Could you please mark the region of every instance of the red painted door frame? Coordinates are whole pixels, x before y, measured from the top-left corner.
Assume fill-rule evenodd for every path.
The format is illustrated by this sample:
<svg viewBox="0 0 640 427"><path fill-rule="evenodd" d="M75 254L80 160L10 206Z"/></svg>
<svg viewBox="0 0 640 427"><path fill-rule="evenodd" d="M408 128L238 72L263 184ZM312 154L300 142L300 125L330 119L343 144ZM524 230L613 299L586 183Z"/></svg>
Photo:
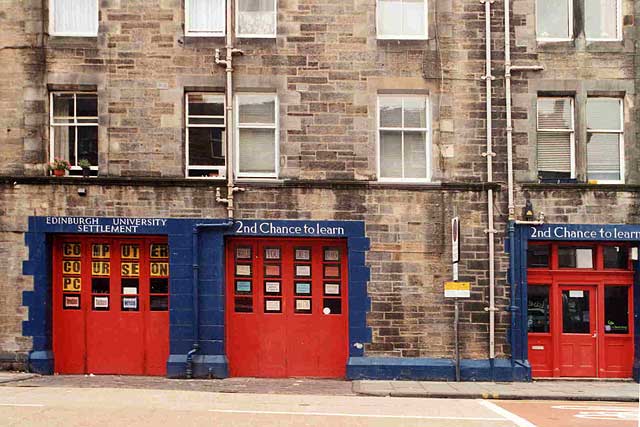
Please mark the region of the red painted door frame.
<svg viewBox="0 0 640 427"><path fill-rule="evenodd" d="M554 337L555 348L560 349L556 354L556 361L560 371L559 375L565 377L595 377L598 371L597 360L598 349L597 340L597 330L598 320L596 306L597 286L591 285L558 284L558 290L555 294L556 300L556 308L554 325L559 332ZM588 332L565 332L565 326L564 312L572 299L579 300L580 297L576 298L572 297L571 293L580 293L588 299Z"/></svg>
<svg viewBox="0 0 640 427"><path fill-rule="evenodd" d="M157 310L157 304L151 307L151 298L165 297L168 304L168 291L160 293L150 288L151 279L150 267L153 262L168 263L168 252L162 250L162 258L151 259L150 248L154 245L166 246L166 237L122 237L69 235L55 237L52 256L53 276L53 335L54 369L55 373L80 374L85 373L108 374L165 375L169 346L168 326L169 310ZM80 291L64 291L63 287L66 279L80 278ZM80 272L75 274L63 271L65 262L70 260L80 262ZM79 255L69 256L64 253L69 244L80 244ZM108 255L92 251L93 245L108 245ZM124 245L137 248L138 252L134 256L121 252ZM108 309L100 310L98 305L108 301ZM168 274L161 277L168 284ZM129 286L122 279L130 281ZM92 286L96 279L96 288ZM79 307L73 306L78 301Z"/></svg>
<svg viewBox="0 0 640 427"><path fill-rule="evenodd" d="M532 366L532 375L536 377L591 376L605 378L631 378L634 353L633 339L634 335L633 308L633 273L630 261L627 269L604 269L603 256L603 247L610 245L606 243L579 243L563 242L559 243L535 242L528 245L549 245L551 249L550 254L550 264L548 268L529 268L527 273L528 277L528 286L547 286L549 290L550 329L548 333L528 333L529 358ZM575 373L561 367L562 306L562 288L572 284L574 289L588 289L594 290L591 325L594 344L596 373ZM605 332L605 290L610 286L626 287L628 306L628 321L629 332L625 334L612 334ZM557 253L560 246L594 247L594 269L577 269L559 268Z"/></svg>
<svg viewBox="0 0 640 427"><path fill-rule="evenodd" d="M226 348L231 376L278 377L313 377L336 378L344 377L348 355L348 275L346 241L336 239L299 239L233 238L226 242ZM324 249L339 249L339 260L333 261L324 259ZM251 261L236 258L238 248L251 248ZM311 260L294 259L297 249L310 249ZM275 248L280 250L280 260L267 260L265 250ZM340 314L324 311L327 300L340 306ZM296 277L297 266L309 267L310 278ZM237 301L244 301L251 306L251 312L236 312ZM267 265L280 265L279 275L268 277ZM251 268L250 276L240 277L235 264L244 265L243 269ZM298 290L305 290L307 281L311 284L310 295L296 293L297 283L303 284ZM280 286L280 293L267 292L267 282L271 286ZM338 271L339 278L326 277L327 267L333 272ZM248 287L252 288L250 292L237 292ZM280 312L270 311L280 305ZM340 294L327 294L327 290Z"/></svg>

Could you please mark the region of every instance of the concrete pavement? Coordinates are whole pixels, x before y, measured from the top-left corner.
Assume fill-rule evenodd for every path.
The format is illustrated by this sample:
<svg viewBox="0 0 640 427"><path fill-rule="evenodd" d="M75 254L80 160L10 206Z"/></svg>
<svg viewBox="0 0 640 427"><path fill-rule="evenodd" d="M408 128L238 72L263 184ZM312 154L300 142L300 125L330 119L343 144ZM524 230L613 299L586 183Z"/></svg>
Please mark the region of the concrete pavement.
<svg viewBox="0 0 640 427"><path fill-rule="evenodd" d="M480 382L438 382L416 381L373 381L364 380L353 382L353 391L359 395L402 397L453 398L472 398L514 400L553 400L637 402L640 394L640 385L630 381L585 381L545 380L526 383L522 382L504 383Z"/></svg>
<svg viewBox="0 0 640 427"><path fill-rule="evenodd" d="M214 393L198 391L114 388L32 387L6 386L0 387L0 418L2 426L59 426L63 427L112 425L117 426L201 426L206 425L242 427L247 426L307 426L311 427L332 426L403 427L556 427L561 426L584 427L632 427L638 424L638 408L637 403L525 401L507 401L475 399L446 399L290 394Z"/></svg>
<svg viewBox="0 0 640 427"><path fill-rule="evenodd" d="M391 426L434 427L531 427L527 422L484 401L470 400L403 399L355 396L279 395L235 393L231 394L175 390L142 390L105 388L90 389L37 387L0 387L0 418L3 426L100 426L104 425L149 426L196 426L208 425L242 427L267 426L363 426L384 427Z"/></svg>
<svg viewBox="0 0 640 427"><path fill-rule="evenodd" d="M272 379L240 378L196 380L177 380L160 377L64 375L40 376L29 374L0 372L0 386L96 388L145 389L178 390L225 393L290 394L347 396L352 395L431 398L530 400L553 400L637 402L640 394L639 384L629 381L568 381L564 380L536 381L529 383L447 382L403 381L354 381L303 379Z"/></svg>

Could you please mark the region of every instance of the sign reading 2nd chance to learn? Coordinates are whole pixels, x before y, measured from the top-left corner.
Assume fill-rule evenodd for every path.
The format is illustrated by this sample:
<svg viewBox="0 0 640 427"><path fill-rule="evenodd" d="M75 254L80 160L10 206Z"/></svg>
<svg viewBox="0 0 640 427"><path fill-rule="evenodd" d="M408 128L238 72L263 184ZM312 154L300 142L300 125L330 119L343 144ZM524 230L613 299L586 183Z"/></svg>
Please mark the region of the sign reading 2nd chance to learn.
<svg viewBox="0 0 640 427"><path fill-rule="evenodd" d="M445 292L445 298L470 298L470 289L471 285L470 282L445 282L444 288Z"/></svg>

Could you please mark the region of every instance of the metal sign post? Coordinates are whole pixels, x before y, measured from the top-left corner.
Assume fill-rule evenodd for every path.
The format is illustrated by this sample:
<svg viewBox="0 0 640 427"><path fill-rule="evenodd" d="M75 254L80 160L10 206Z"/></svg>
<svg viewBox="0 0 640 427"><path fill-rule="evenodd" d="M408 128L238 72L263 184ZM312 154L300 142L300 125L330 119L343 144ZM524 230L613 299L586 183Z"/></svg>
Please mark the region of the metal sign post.
<svg viewBox="0 0 640 427"><path fill-rule="evenodd" d="M445 282L445 298L454 298L454 323L455 371L456 381L460 381L460 362L459 339L459 298L466 298L470 297L470 283L466 282L458 282L459 278L460 244L460 228L459 217L452 218L451 225L452 247L452 268L453 282Z"/></svg>

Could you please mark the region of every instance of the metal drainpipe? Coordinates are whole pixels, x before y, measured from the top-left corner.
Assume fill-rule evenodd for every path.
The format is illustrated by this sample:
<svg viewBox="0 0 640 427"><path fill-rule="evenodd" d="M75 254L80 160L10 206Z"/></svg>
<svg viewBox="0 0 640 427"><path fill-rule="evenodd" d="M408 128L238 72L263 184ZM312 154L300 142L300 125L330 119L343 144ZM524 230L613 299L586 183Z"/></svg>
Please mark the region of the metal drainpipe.
<svg viewBox="0 0 640 427"><path fill-rule="evenodd" d="M235 2L231 1L227 3L226 14L226 44L225 46L226 56L225 60L221 59L220 49L215 49L215 63L225 67L226 77L226 88L225 92L226 98L225 102L226 136L227 178L227 197L222 199L219 188L216 189L216 201L227 204L227 215L229 219L234 219L234 193L238 191L244 191L244 188L234 187L234 137L235 133L234 124L234 107L233 103L234 99L233 86L233 54L243 55L242 50L233 47L233 24L234 8Z"/></svg>
<svg viewBox="0 0 640 427"><path fill-rule="evenodd" d="M207 228L227 228L233 225L234 221L227 221L227 222L215 224L197 224L193 227L192 236L192 243L193 269L192 294L193 298L192 302L193 312L193 344L192 348L187 354L185 374L186 378L190 379L193 375L193 357L200 347L199 326L199 273L199 235L200 229Z"/></svg>
<svg viewBox="0 0 640 427"><path fill-rule="evenodd" d="M479 0L485 5L486 62L485 75L482 77L486 82L486 152L482 155L487 157L487 183L493 183L493 172L492 161L495 154L492 148L492 83L493 79L491 65L492 61L491 52L491 4L494 0ZM494 213L493 188L487 188L487 220L488 226L485 232L488 236L489 256L489 306L484 310L489 312L489 357L492 368L495 356L495 250L494 235L496 231L494 227Z"/></svg>
<svg viewBox="0 0 640 427"><path fill-rule="evenodd" d="M506 109L506 126L507 148L508 188L508 220L515 220L514 186L513 165L513 141L511 85L511 71L540 71L545 69L540 65L511 66L510 41L510 0L504 0L504 28L505 50L505 87Z"/></svg>

